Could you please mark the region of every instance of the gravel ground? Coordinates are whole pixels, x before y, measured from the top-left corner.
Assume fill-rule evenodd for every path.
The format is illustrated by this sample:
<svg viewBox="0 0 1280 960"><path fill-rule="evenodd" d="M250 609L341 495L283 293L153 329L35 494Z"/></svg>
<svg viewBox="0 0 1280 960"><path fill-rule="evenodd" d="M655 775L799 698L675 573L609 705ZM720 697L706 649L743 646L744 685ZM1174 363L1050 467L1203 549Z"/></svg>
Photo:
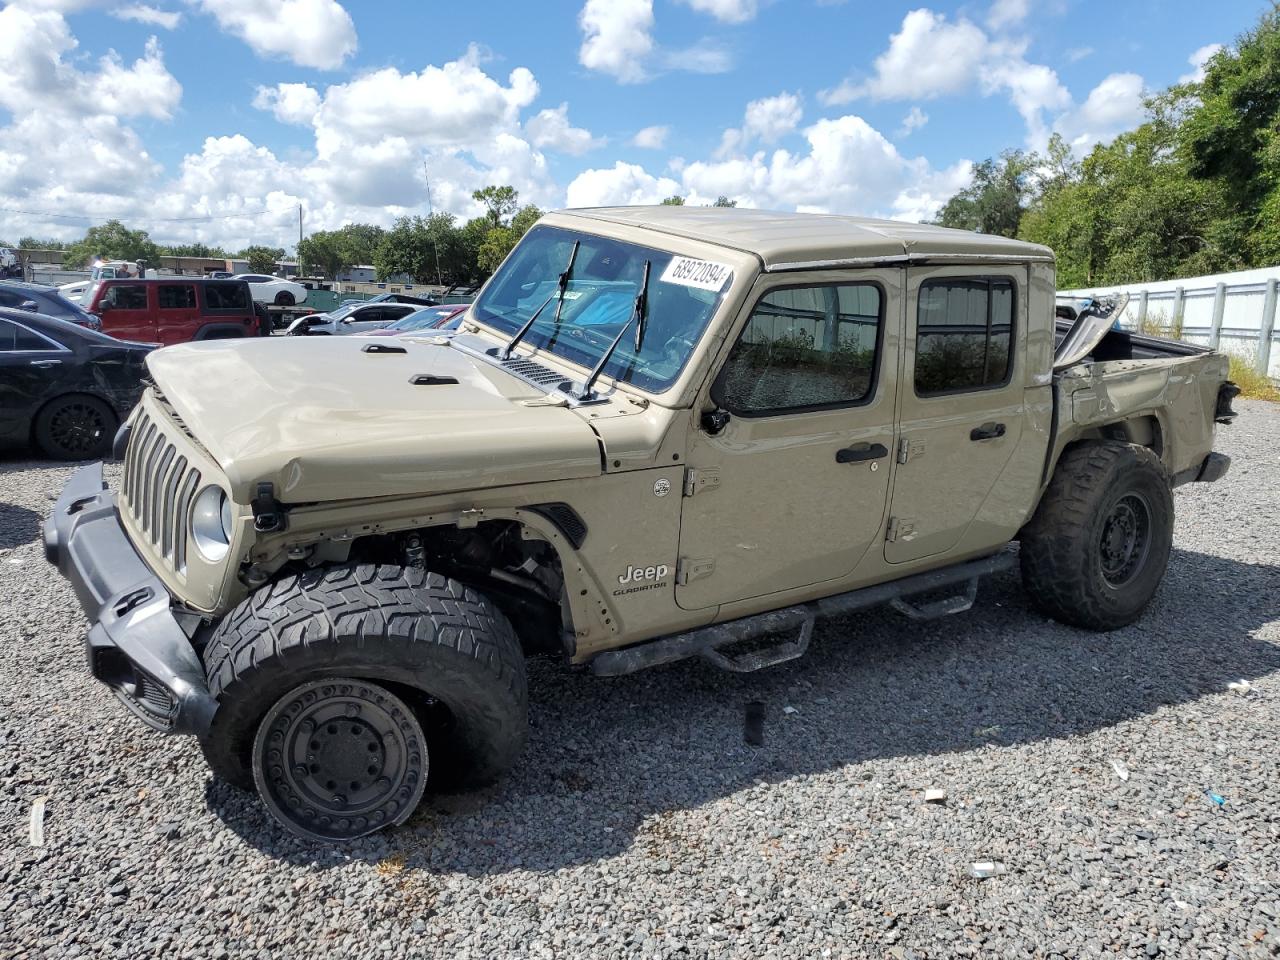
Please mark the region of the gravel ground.
<svg viewBox="0 0 1280 960"><path fill-rule="evenodd" d="M0 957L548 956L643 957L1266 956L1280 952L1280 495L1280 407L1242 401L1240 421L1220 433L1219 447L1236 459L1227 481L1179 491L1175 550L1161 594L1140 624L1107 637L1064 628L1032 612L1013 573L984 584L975 612L919 627L884 609L820 626L807 658L754 676L723 675L695 661L609 682L543 662L531 669L532 744L515 774L483 793L430 797L405 828L337 850L305 844L276 829L253 798L211 780L192 740L153 735L129 717L82 668L82 618L66 585L43 563L35 524L69 469L8 459L0 470ZM765 746L743 744L744 703L766 703ZM29 813L37 797L48 797L43 849L28 845ZM997 860L1008 872L981 881L968 876L971 862ZM929 788L946 790L945 804L924 802ZM1240 678L1254 685L1247 695L1227 690Z"/></svg>

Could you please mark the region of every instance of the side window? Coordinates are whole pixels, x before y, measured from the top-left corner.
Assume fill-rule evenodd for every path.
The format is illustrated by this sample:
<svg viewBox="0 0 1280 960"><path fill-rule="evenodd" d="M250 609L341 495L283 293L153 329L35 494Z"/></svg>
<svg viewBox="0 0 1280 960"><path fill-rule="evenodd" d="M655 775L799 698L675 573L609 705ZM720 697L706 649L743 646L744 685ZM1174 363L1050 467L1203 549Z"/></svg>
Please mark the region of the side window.
<svg viewBox="0 0 1280 960"><path fill-rule="evenodd" d="M205 285L205 295L206 305L209 310L232 310L247 311L251 309L247 286L243 283L226 283L210 282Z"/></svg>
<svg viewBox="0 0 1280 960"><path fill-rule="evenodd" d="M48 339L25 328L6 320L0 320L0 352L27 351L47 351L60 349L60 345Z"/></svg>
<svg viewBox="0 0 1280 960"><path fill-rule="evenodd" d="M919 290L914 381L917 395L923 396L1002 386L1011 374L1015 288L1013 281L1005 278L955 278L925 282Z"/></svg>
<svg viewBox="0 0 1280 960"><path fill-rule="evenodd" d="M4 290L0 290L0 306L9 307L18 307L26 298L20 296L10 291Z"/></svg>
<svg viewBox="0 0 1280 960"><path fill-rule="evenodd" d="M109 288L103 300L103 305L108 305L115 309L126 310L144 310L148 309L147 296L147 288L143 285L116 285Z"/></svg>
<svg viewBox="0 0 1280 960"><path fill-rule="evenodd" d="M158 290L158 304L160 309L177 309L194 308L196 303L194 286L189 285L159 285Z"/></svg>
<svg viewBox="0 0 1280 960"><path fill-rule="evenodd" d="M874 384L884 300L879 286L867 283L791 287L771 291L758 301L715 386L716 401L733 413L752 416L858 404L870 398Z"/></svg>

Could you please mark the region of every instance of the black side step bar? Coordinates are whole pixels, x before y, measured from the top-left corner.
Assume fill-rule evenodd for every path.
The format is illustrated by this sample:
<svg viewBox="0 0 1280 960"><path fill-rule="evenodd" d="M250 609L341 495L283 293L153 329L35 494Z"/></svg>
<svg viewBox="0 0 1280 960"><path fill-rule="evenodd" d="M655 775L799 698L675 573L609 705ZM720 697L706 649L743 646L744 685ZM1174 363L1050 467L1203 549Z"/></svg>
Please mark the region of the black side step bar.
<svg viewBox="0 0 1280 960"><path fill-rule="evenodd" d="M600 676L618 676L696 656L732 672L749 672L798 658L806 652L816 618L841 615L886 603L913 619L930 619L968 610L974 602L979 577L1009 570L1017 561L1016 550L1008 548L992 556L825 598L645 642L631 647L602 653L590 661L593 674ZM796 638L758 651L732 656L724 649L741 642L798 629ZM918 605L902 598L928 593L964 583L964 594Z"/></svg>

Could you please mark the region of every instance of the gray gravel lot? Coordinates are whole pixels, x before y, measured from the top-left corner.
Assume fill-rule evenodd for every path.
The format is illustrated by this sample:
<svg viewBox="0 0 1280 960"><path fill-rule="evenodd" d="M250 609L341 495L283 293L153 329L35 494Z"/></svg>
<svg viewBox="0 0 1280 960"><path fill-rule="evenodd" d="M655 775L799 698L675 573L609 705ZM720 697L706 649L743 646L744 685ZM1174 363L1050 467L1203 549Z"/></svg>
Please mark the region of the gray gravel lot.
<svg viewBox="0 0 1280 960"><path fill-rule="evenodd" d="M337 850L305 844L273 826L254 798L211 780L193 741L149 733L84 672L81 617L69 589L43 561L36 526L69 468L0 459L0 957L563 956L622 957L1270 956L1280 951L1280 407L1241 401L1241 420L1220 432L1219 447L1236 460L1225 482L1180 490L1174 555L1161 593L1141 623L1106 637L1062 627L1032 612L1013 573L984 584L976 611L921 627L882 609L821 626L806 658L754 676L723 675L696 661L609 681L541 661L531 668L532 743L515 774L483 793L430 797L405 828ZM766 703L765 746L743 744L744 703ZM28 845L29 810L37 797L48 797L43 849ZM998 860L1008 872L982 881L967 876L972 861ZM925 804L925 788L945 789L946 804ZM1242 696L1226 686L1242 678L1255 688Z"/></svg>

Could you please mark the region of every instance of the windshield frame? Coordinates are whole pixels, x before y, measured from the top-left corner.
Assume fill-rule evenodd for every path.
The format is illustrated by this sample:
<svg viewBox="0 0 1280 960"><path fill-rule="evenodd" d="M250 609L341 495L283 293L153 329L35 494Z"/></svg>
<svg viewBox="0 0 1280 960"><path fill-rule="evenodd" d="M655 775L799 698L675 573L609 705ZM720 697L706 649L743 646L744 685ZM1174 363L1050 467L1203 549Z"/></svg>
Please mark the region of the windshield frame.
<svg viewBox="0 0 1280 960"><path fill-rule="evenodd" d="M649 291L650 299L667 265L679 258L712 262L727 267L730 272L707 306L701 325L675 368L665 378L656 373L636 376L643 368L639 363L627 370L624 365L634 360L633 351L615 353L600 375L607 387L599 399L605 399L619 390L637 392L654 397L665 397L687 390L690 378L702 367L712 334L727 310L732 310L743 288L754 274L754 262L743 263L749 255L734 249L637 226L592 222L569 213L547 215L524 236L483 288L466 315L466 324L505 345L528 317L517 315L506 318L485 303L502 284L505 274L527 241L544 232L558 233L561 243L599 241L635 249L637 269L650 260L654 274ZM512 362L536 358L583 371L572 384L563 384L560 392L576 393L604 352L613 333L594 349L576 349L567 336L550 336L554 310L550 306L512 354ZM554 289L561 265L522 288L533 287L532 299L541 303L540 288ZM604 285L610 281L586 275L580 260L566 289L572 294L576 285ZM628 317L637 290L627 286L625 297ZM662 282L665 288L675 289L692 284ZM491 360L498 363L501 349L488 351ZM574 324L567 317L560 329L562 333Z"/></svg>

